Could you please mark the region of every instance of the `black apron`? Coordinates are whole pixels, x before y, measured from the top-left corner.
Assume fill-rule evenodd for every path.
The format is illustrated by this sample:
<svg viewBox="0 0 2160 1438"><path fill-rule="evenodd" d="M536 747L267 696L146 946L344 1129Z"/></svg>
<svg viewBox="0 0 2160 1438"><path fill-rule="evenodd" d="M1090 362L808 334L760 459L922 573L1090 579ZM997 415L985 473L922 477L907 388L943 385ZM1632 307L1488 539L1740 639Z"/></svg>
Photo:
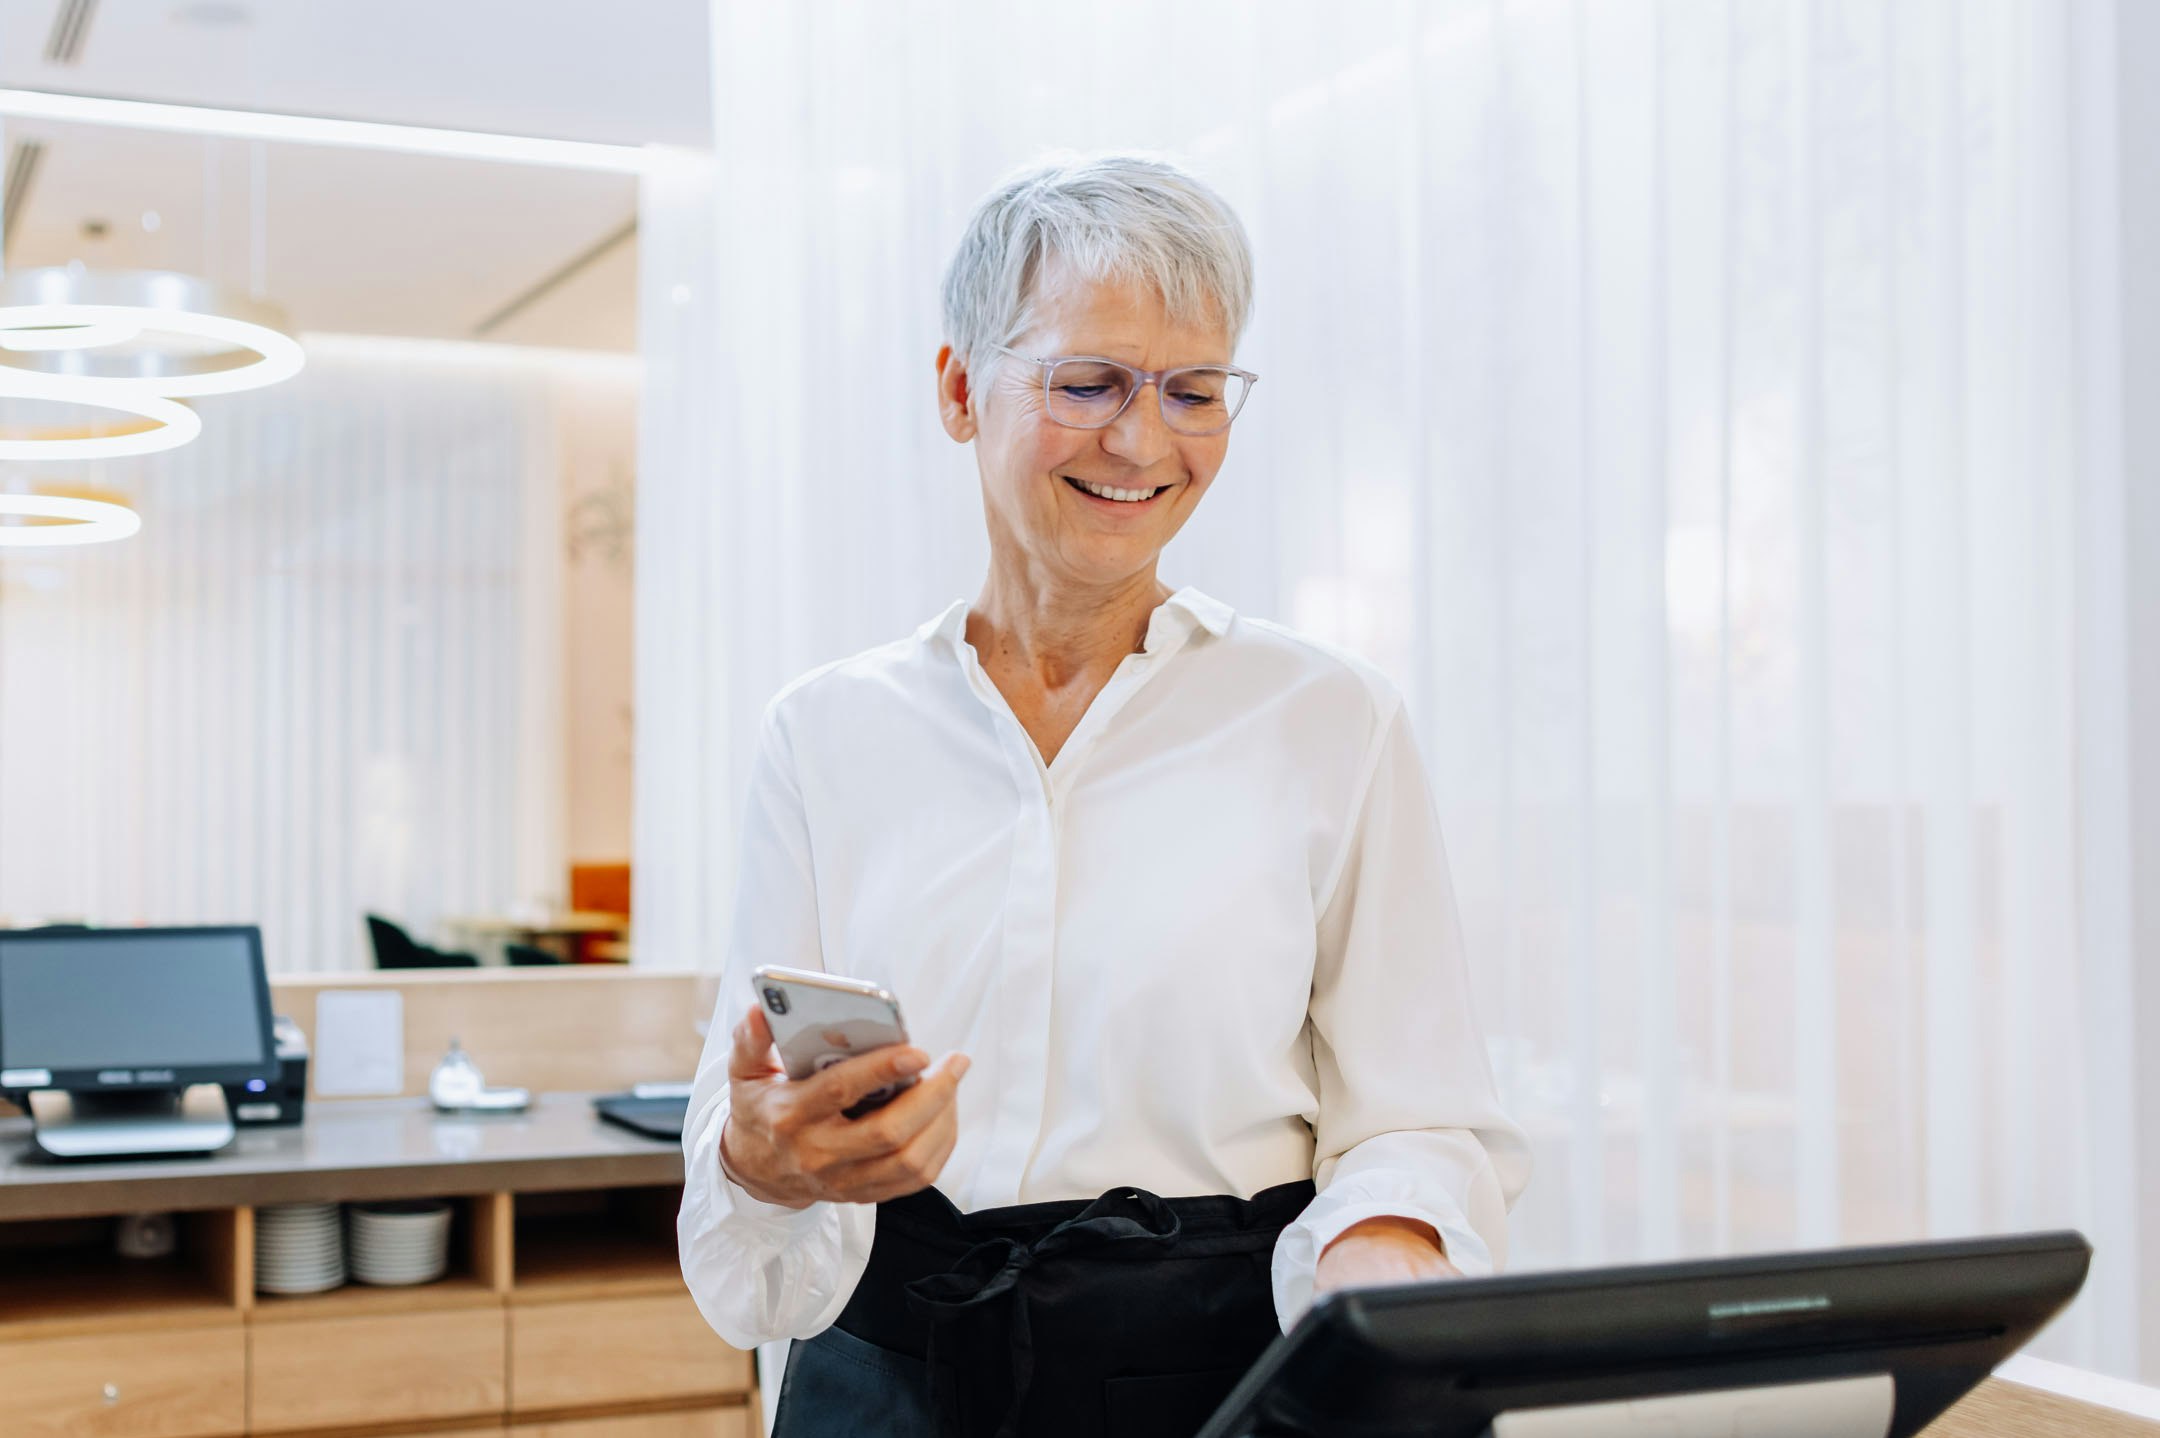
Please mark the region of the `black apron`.
<svg viewBox="0 0 2160 1438"><path fill-rule="evenodd" d="M1268 1189L1248 1200L1217 1196L1165 1199L1134 1189L1116 1189L1094 1200L1041 1203L962 1214L934 1188L879 1206L869 1266L833 1329L792 1346L773 1438L1190 1438L1278 1332L1270 1275L1275 1239L1313 1200L1314 1185L1303 1181Z"/></svg>

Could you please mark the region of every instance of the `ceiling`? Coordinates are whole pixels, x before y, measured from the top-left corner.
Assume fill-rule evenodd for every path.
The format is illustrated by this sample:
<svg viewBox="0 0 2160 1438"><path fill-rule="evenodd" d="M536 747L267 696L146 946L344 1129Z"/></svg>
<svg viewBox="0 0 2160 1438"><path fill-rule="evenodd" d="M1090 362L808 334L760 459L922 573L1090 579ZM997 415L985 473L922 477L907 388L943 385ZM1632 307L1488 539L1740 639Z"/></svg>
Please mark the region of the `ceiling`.
<svg viewBox="0 0 2160 1438"><path fill-rule="evenodd" d="M635 180L630 176L429 156L228 140L46 121L2 120L7 152L18 171L32 145L37 158L8 223L8 269L81 261L95 268L171 268L247 290L255 279L296 328L626 350L635 348ZM0 0L0 86L617 143L705 144L709 123L704 0L14 0Z"/></svg>

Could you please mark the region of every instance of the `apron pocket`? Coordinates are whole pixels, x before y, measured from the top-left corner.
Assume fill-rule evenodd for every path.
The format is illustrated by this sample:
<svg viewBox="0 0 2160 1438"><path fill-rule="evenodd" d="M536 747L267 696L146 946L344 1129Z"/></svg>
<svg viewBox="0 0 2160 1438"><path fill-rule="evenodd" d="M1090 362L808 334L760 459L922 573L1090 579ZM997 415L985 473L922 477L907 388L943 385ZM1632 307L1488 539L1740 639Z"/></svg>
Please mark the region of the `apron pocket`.
<svg viewBox="0 0 2160 1438"><path fill-rule="evenodd" d="M1124 1438L1191 1438L1209 1419L1242 1377L1243 1369L1223 1368L1191 1372L1111 1378L1103 1382L1106 1432Z"/></svg>
<svg viewBox="0 0 2160 1438"><path fill-rule="evenodd" d="M935 1438L935 1427L928 1409L926 1368L920 1360L876 1346L835 1326L792 1345L776 1416L773 1438L824 1438L843 1432L858 1438Z"/></svg>

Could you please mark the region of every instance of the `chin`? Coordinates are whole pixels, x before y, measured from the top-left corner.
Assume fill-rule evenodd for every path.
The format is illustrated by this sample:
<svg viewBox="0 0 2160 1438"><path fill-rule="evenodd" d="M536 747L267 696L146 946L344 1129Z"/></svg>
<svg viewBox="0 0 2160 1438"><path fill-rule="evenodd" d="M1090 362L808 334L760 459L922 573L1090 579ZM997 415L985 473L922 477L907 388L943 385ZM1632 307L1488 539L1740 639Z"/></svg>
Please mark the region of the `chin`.
<svg viewBox="0 0 2160 1438"><path fill-rule="evenodd" d="M1109 587L1128 581L1151 570L1159 560L1161 547L1122 544L1111 546L1091 546L1082 552L1070 556L1069 567L1076 577L1091 586Z"/></svg>

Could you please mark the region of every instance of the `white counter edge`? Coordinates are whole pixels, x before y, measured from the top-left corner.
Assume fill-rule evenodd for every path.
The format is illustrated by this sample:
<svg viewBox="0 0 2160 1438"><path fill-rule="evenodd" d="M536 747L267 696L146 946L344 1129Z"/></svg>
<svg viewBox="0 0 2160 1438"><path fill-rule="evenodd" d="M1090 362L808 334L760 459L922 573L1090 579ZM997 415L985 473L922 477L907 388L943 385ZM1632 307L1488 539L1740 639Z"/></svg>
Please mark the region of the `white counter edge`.
<svg viewBox="0 0 2160 1438"><path fill-rule="evenodd" d="M1996 1377L2060 1396L2148 1420L2160 1421L2160 1389L2020 1353L2007 1360L1995 1370Z"/></svg>

